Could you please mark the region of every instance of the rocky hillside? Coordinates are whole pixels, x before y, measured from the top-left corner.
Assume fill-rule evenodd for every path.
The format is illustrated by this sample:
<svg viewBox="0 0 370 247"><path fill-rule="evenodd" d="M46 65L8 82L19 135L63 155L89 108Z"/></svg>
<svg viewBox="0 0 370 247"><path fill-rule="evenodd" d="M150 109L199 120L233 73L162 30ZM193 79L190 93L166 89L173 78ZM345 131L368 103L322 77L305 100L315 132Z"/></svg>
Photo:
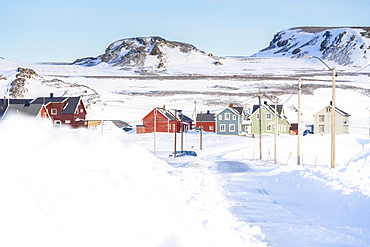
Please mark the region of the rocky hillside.
<svg viewBox="0 0 370 247"><path fill-rule="evenodd" d="M109 45L104 54L97 57L89 57L76 60L73 64L87 66L94 66L102 63L106 63L113 66L126 67L150 67L159 69L164 68L170 63L199 63L200 61L206 65L221 65L220 58L214 56L201 51L194 46L189 44L173 41L169 41L159 37L144 37L142 38L132 38L119 40Z"/></svg>
<svg viewBox="0 0 370 247"><path fill-rule="evenodd" d="M331 27L300 27L283 30L274 35L274 36L268 47L253 55L256 57L264 57L285 56L295 58L299 58L306 54L316 56L328 60L333 61L340 65L353 66L368 64L370 63L370 27L339 28Z"/></svg>

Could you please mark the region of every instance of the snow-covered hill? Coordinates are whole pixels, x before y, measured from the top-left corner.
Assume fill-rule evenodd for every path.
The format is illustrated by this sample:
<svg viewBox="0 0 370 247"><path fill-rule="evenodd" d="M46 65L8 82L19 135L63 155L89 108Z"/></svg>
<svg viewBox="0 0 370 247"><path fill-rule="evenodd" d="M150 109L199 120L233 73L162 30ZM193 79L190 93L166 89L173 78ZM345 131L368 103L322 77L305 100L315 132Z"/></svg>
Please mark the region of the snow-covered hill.
<svg viewBox="0 0 370 247"><path fill-rule="evenodd" d="M328 60L333 61L338 64L348 66L357 66L369 64L370 60L369 56L370 50L370 28L366 27L346 28L305 27L300 27L283 30L274 35L273 39L270 43L268 47L253 55L255 57L268 57L283 56L295 58L299 58L306 54L316 56Z"/></svg>
<svg viewBox="0 0 370 247"><path fill-rule="evenodd" d="M129 38L116 41L109 45L104 54L97 57L91 57L78 59L72 64L88 66L94 66L101 63L106 63L113 66L126 67L154 68L159 69L166 68L168 64L173 63L186 64L191 63L201 65L199 66L221 65L220 58L214 56L201 51L191 44L166 40L160 37L140 37L138 38Z"/></svg>

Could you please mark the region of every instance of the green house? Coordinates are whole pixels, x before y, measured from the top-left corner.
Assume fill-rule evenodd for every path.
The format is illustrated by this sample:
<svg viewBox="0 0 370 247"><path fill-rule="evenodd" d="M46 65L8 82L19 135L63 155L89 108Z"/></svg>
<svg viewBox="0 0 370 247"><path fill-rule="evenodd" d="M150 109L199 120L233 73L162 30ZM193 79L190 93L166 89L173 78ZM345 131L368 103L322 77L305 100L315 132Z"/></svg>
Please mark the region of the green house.
<svg viewBox="0 0 370 247"><path fill-rule="evenodd" d="M262 104L261 113L261 125L263 134L275 134L275 118L278 117L278 133L289 134L291 125L287 119L285 115L285 111L283 105L277 105L277 108L275 112L275 105L269 105L266 101ZM260 132L259 126L260 118L260 114L259 105L254 105L251 113L249 119L251 123L249 127L249 134L259 134Z"/></svg>

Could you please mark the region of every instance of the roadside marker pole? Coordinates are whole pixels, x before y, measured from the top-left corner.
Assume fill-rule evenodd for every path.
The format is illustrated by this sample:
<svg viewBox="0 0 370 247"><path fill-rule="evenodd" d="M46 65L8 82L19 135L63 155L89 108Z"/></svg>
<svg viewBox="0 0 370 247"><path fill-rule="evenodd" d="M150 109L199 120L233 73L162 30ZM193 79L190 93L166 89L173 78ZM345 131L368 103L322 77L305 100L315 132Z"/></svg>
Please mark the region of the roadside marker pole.
<svg viewBox="0 0 370 247"><path fill-rule="evenodd" d="M290 154L288 158L287 163L285 165L286 167L292 154L292 152L290 152Z"/></svg>

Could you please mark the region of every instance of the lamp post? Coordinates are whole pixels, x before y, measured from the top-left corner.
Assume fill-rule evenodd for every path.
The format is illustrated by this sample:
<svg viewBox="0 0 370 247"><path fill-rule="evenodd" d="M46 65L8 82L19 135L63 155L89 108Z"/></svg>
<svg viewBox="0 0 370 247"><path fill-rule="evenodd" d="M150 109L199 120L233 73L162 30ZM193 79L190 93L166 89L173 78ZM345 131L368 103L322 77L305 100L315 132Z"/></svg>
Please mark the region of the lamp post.
<svg viewBox="0 0 370 247"><path fill-rule="evenodd" d="M331 168L335 168L335 134L336 128L335 130L336 125L335 121L336 103L336 95L335 91L336 87L336 80L335 82L336 74L336 69L335 67L331 68L321 59L318 57L310 55L303 55L304 58L315 58L317 59L325 65L328 69L332 71L332 93L331 112Z"/></svg>

